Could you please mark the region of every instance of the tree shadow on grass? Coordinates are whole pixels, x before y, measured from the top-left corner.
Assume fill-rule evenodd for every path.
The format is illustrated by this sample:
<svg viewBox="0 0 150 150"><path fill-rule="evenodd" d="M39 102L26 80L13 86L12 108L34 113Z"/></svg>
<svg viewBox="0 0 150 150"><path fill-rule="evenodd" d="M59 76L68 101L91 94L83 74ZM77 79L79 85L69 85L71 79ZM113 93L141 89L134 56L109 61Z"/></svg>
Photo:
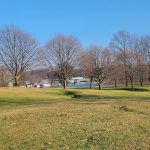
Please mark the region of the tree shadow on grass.
<svg viewBox="0 0 150 150"><path fill-rule="evenodd" d="M65 100L55 100L57 101L53 100L47 100L45 99L37 100L30 98L26 99L19 99L11 101L12 100L2 99L4 100L0 99L0 107L7 106L22 106L31 105L46 104L51 104L64 101Z"/></svg>
<svg viewBox="0 0 150 150"><path fill-rule="evenodd" d="M140 100L147 100L145 101L149 100L149 97L145 97L143 98L144 97L133 96L135 97L131 96L131 97L127 95L128 96L124 95L119 95L121 96L115 95L105 95L97 94L99 95L91 94L87 94L89 93L83 94L81 91L81 93L77 91L65 91L65 93L67 96L71 96L72 100L81 101L99 101L108 100L106 101L111 100L111 101L114 100L112 101L117 100L137 100L135 101ZM141 92L150 91L146 89L141 89L138 88L135 90ZM126 90L131 91L133 90L129 89L124 88L126 89L121 88L121 90ZM109 90L113 90L111 89L106 89ZM100 90L99 92L101 92Z"/></svg>
<svg viewBox="0 0 150 150"><path fill-rule="evenodd" d="M67 96L71 96L73 98L81 98L83 96L81 95L77 92L71 91L65 91L65 93Z"/></svg>
<svg viewBox="0 0 150 150"><path fill-rule="evenodd" d="M134 90L131 89L133 88L119 88L115 87L117 88L103 88L103 90L120 90L131 91L142 92L146 92L150 91L149 89L139 88L134 88Z"/></svg>
<svg viewBox="0 0 150 150"><path fill-rule="evenodd" d="M99 99L106 99L111 97L107 96L109 97L105 96L96 95L88 94L83 94L79 92L73 91L65 91L65 94L68 96L70 96L75 99L80 99L78 100L83 99L96 99L94 100ZM114 98L115 98L115 97L114 96Z"/></svg>
<svg viewBox="0 0 150 150"><path fill-rule="evenodd" d="M129 91L133 91L131 87L111 87L107 86L109 87L102 87L102 90L122 90ZM146 92L150 91L150 90L145 88L135 87L134 90L136 92ZM87 89L91 90L95 90L99 91L98 88L99 87L92 87L91 89L88 87L83 87L79 88L71 88L74 89L78 89L83 90ZM101 90L100 89L100 91L101 91Z"/></svg>
<svg viewBox="0 0 150 150"><path fill-rule="evenodd" d="M79 100L83 99L81 100L85 99L83 100L93 100L91 101L95 100L104 99L106 100L107 99L120 99L120 97L112 96L105 96L97 95L87 94L83 94L79 92L73 91L65 91L65 94L68 96L70 96L74 99Z"/></svg>

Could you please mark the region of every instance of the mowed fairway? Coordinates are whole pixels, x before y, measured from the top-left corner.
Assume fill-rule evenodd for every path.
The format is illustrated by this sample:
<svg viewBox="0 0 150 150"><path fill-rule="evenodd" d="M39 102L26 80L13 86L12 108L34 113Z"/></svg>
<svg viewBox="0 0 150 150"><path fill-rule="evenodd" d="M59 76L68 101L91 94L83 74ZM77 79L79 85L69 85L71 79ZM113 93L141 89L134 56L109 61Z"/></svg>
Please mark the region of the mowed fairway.
<svg viewBox="0 0 150 150"><path fill-rule="evenodd" d="M125 90L119 90L107 89L100 91L93 89L69 89L65 90L59 89L37 89L15 88L0 88L0 150L50 150L48 149L57 150L89 150L112 149L116 150L127 149L125 150L134 149L150 150L150 88L139 89L139 90L133 92Z"/></svg>

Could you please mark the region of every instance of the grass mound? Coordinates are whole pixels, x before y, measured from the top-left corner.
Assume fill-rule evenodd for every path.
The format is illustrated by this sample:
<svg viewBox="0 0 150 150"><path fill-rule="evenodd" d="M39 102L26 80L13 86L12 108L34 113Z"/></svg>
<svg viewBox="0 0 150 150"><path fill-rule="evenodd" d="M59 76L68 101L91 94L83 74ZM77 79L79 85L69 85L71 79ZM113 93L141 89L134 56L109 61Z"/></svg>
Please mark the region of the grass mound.
<svg viewBox="0 0 150 150"><path fill-rule="evenodd" d="M95 149L93 150L106 149L120 149L124 148L126 150L130 149L134 150L139 149L149 149L150 123L149 125L150 113L150 109L149 111L150 103L148 102L138 102L134 101L130 102L126 101L114 102L116 101L110 102L107 101L104 103L99 102L95 103L84 103L70 102L66 103L64 102L52 104L39 105L19 107L15 109L0 110L0 148L3 150L38 150L36 149L43 150L52 149L57 150L61 149L64 150L69 149L74 150L79 149L84 150L88 150ZM126 111L127 106L128 110L132 109L137 111L142 111L143 113L138 113L134 112ZM124 106L126 106L124 111L124 107L119 110L120 106Z"/></svg>
<svg viewBox="0 0 150 150"><path fill-rule="evenodd" d="M120 149L124 148L125 150L132 149L149 149L150 125L150 88L147 87L143 92L139 91L132 92L128 90L114 90L112 89L99 91L94 89L69 89L65 90L61 89L37 89L15 88L0 88L0 150L46 150L51 149L58 150L60 149L64 150L68 149L75 150L79 149L88 150L95 149L93 150L106 149Z"/></svg>

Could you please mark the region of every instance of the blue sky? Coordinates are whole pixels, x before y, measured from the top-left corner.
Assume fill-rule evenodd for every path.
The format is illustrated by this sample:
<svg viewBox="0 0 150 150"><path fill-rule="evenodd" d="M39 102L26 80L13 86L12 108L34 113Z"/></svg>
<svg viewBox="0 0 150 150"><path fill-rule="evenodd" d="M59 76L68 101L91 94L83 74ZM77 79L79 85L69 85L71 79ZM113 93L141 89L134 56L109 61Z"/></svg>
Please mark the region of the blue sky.
<svg viewBox="0 0 150 150"><path fill-rule="evenodd" d="M13 25L17 26L26 31L27 31L37 38L40 43L43 44L49 39L57 34L62 33L66 34L73 35L79 38L82 43L84 47L86 47L91 44L96 44L100 45L105 46L109 43L112 38L113 34L121 30L125 30L139 34L150 34L150 0L0 0L0 29L6 25Z"/></svg>

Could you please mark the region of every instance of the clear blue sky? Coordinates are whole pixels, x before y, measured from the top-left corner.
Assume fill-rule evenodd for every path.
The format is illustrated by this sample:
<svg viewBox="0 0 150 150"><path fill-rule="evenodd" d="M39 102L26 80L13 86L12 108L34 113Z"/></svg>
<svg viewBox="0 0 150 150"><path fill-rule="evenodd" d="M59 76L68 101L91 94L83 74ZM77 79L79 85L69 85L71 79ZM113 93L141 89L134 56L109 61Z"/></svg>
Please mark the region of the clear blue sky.
<svg viewBox="0 0 150 150"><path fill-rule="evenodd" d="M40 43L43 44L50 38L54 36L59 33L73 35L79 38L85 47L91 44L97 44L105 46L109 43L111 39L113 34L120 30L126 30L140 34L150 34L150 0L0 0L0 28L6 25L13 25L17 26L30 33L37 38Z"/></svg>

